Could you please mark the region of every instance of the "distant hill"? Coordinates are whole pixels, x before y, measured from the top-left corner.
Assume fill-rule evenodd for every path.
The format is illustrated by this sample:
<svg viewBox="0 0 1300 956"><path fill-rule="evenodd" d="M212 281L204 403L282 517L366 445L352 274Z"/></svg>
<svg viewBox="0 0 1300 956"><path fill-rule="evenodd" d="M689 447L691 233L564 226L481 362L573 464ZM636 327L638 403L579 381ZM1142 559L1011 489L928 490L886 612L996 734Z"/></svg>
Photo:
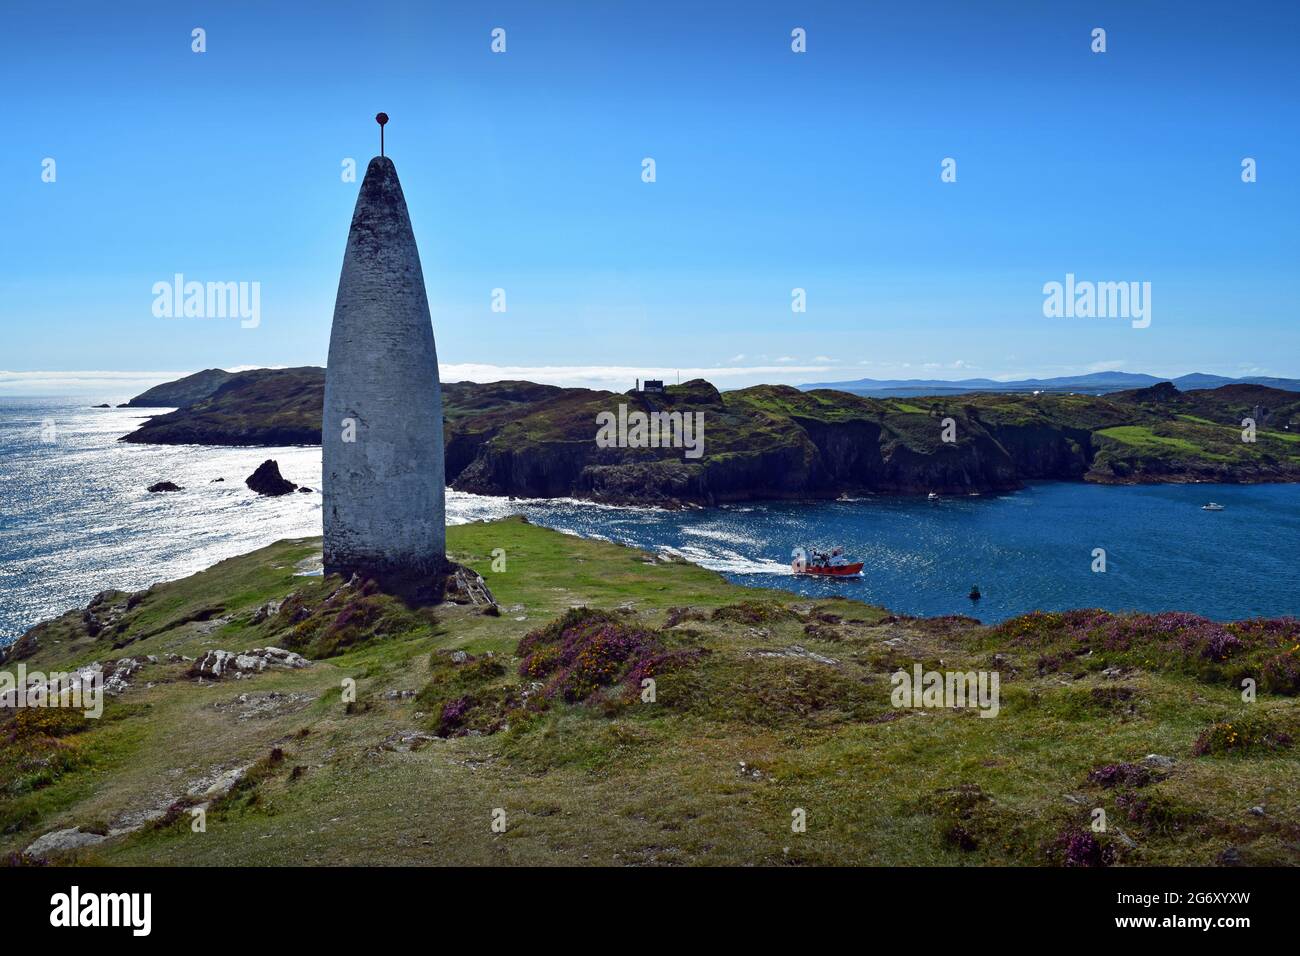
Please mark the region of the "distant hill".
<svg viewBox="0 0 1300 956"><path fill-rule="evenodd" d="M304 445L319 444L323 403L324 369L319 367L301 367L289 369L257 369L232 374L213 369L226 377L206 394L179 406L176 411L151 418L123 440L134 443L254 446ZM133 405L169 386L164 384L131 401ZM191 376L170 385L180 385L198 377ZM195 386L189 393L196 394L198 390Z"/></svg>
<svg viewBox="0 0 1300 956"><path fill-rule="evenodd" d="M196 373L181 379L156 386L133 398L121 407L185 408L208 397L237 374L214 368Z"/></svg>
<svg viewBox="0 0 1300 956"><path fill-rule="evenodd" d="M1013 489L1030 480L1083 480L1101 483L1225 481L1230 482L1300 481L1300 392L1246 383L1181 391L1171 383L1129 375L1143 384L1103 396L1042 390L1042 394L990 390L903 399L856 395L840 390L804 391L785 385L763 385L723 392L701 379L668 387L663 393L622 393L515 382L443 384L446 479L457 490L490 495L587 498L611 503L704 504L774 498L825 498L858 493L955 494ZM319 444L325 370L308 368L239 372L202 402L149 420L122 440L140 443L227 445ZM703 415L705 441L700 458L686 458L680 448L597 446L597 416L624 405L631 411ZM1242 442L1240 421L1249 416L1257 422L1258 442ZM954 441L943 440L944 421L952 421Z"/></svg>
<svg viewBox="0 0 1300 956"><path fill-rule="evenodd" d="M876 397L894 397L967 393L972 392L1073 392L1098 395L1153 386L1164 381L1171 381L1181 391L1215 388L1232 384L1262 385L1287 391L1300 391L1300 380L1265 377L1231 378L1203 373L1192 373L1169 380L1145 374L1110 371L1083 375L1011 381L1000 381L984 378L957 380L922 379L890 380L863 379L801 385L802 390L832 389Z"/></svg>

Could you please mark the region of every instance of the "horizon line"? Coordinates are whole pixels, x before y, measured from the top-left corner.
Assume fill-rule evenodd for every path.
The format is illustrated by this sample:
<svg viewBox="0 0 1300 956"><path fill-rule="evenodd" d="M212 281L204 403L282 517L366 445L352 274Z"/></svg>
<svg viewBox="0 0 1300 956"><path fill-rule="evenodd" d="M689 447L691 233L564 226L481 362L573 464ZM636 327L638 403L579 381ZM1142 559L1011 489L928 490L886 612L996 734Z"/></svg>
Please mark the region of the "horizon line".
<svg viewBox="0 0 1300 956"><path fill-rule="evenodd" d="M933 369L941 374L925 376L926 369L903 363L880 364L900 372L869 374L870 366L823 364L777 364L734 366L721 365L671 369L653 366L624 366L496 365L485 363L451 363L439 365L440 380L447 383L465 381L480 383L515 380L562 386L624 390L638 380L661 378L667 383L703 379L735 388L759 384L785 384L797 387L812 384L839 384L865 380L904 383L946 383L956 386L975 381L1002 384L1104 375L1142 375L1165 382L1193 375L1205 375L1228 379L1257 378L1300 378L1254 368L1231 374L1195 371L1163 376L1150 372L1098 366L1104 363L1051 373L1003 373L952 378L943 377L941 372L953 369ZM125 395L132 397L155 386L181 379L205 370L0 370L0 397L15 398L74 397L93 393L115 398ZM325 366L257 365L234 365L221 370L233 373L262 369ZM777 380L754 380L760 377L773 377Z"/></svg>

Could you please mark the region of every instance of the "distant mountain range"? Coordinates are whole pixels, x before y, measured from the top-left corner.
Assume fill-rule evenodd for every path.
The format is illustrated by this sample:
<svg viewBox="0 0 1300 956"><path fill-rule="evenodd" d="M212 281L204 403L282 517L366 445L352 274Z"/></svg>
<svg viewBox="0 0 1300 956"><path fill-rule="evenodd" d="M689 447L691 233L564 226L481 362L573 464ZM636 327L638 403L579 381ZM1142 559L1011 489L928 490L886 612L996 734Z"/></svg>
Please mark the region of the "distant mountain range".
<svg viewBox="0 0 1300 956"><path fill-rule="evenodd" d="M970 392L1075 392L1098 395L1127 390L1149 387L1163 381L1171 381L1181 391L1216 388L1232 384L1262 385L1288 391L1300 391L1300 380L1266 377L1231 378L1204 373L1193 373L1170 379L1139 373L1108 371L1083 375L1013 381L1000 381L984 378L975 378L955 381L928 379L886 380L866 379L806 384L799 386L802 390L832 389L874 397L893 397L965 393Z"/></svg>

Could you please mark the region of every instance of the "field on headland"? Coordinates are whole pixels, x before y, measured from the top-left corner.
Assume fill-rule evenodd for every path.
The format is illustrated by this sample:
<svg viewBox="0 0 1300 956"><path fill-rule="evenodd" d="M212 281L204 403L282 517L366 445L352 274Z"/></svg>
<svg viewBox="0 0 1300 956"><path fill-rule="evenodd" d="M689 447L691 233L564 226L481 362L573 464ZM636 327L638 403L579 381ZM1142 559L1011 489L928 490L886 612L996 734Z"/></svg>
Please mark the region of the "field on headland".
<svg viewBox="0 0 1300 956"><path fill-rule="evenodd" d="M480 571L497 598L499 616L468 604L414 610L358 581L300 575L319 552L318 539L286 541L132 596L115 593L32 631L12 649L3 669L51 670L114 660L127 685L96 722L55 710L26 710L0 719L0 853L15 863L44 834L77 829L36 858L91 864L924 864L1125 865L1300 862L1300 762L1295 694L1300 693L1300 623L1287 619L1222 626L1187 615L1036 614L986 628L968 619L901 619L865 604L743 589L702 568L509 520L447 528L450 556ZM973 709L895 707L889 675L920 663L925 671L996 671L1000 676L1000 712L986 719ZM311 666L199 681L189 674L206 653L269 647L305 654ZM1244 703L1239 684L1245 676L1258 682L1258 701ZM191 828L196 806L206 810L206 833ZM1098 807L1106 813L1105 833L1089 828ZM644 677L655 680L655 701L641 699ZM356 680L355 702L342 698L346 679ZM805 832L791 831L798 809L807 817Z"/></svg>

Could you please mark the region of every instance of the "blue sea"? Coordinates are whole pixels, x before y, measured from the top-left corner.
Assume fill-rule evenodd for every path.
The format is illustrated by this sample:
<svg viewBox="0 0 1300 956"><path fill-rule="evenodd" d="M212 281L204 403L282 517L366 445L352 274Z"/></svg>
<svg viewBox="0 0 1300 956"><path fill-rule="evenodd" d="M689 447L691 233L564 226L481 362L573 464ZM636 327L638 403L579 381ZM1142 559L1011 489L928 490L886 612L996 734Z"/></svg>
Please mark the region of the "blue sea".
<svg viewBox="0 0 1300 956"><path fill-rule="evenodd" d="M1043 482L1014 493L929 500L875 496L850 501L757 503L677 511L599 506L584 502L508 500L448 492L448 515L453 523L517 513L567 533L611 540L689 559L745 585L791 589L810 595L844 594L912 615L970 614L990 622L1035 609L1187 610L1220 619L1300 613L1300 485L1181 485L1118 487ZM89 408L87 403L0 398L0 644L109 588L132 590L178 578L280 539L320 534L320 493L258 499L242 482L264 459L275 458L286 478L319 491L319 448L240 449L129 445L116 440L157 410ZM791 549L835 546L866 564L860 579L830 581L790 575ZM149 495L145 488L164 479L183 486L182 492ZM1096 548L1106 552L1106 572L1093 572ZM1223 512L1204 512L1200 506L1211 499L1226 506ZM977 604L966 597L973 584L984 594Z"/></svg>

